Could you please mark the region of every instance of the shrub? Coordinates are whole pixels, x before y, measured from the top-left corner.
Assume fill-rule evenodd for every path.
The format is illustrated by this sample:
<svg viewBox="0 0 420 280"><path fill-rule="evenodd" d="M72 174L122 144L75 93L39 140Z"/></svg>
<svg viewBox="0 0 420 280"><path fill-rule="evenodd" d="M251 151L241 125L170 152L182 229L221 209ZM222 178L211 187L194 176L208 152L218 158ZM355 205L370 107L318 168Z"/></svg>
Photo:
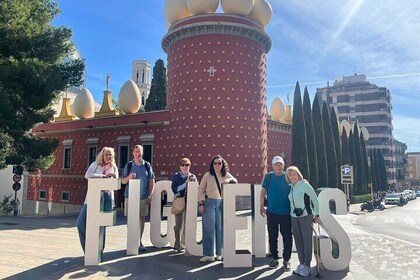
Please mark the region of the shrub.
<svg viewBox="0 0 420 280"><path fill-rule="evenodd" d="M8 195L9 196L4 195L3 200L0 205L0 214L7 215L11 214L14 210L15 204L15 199L12 199L12 194Z"/></svg>
<svg viewBox="0 0 420 280"><path fill-rule="evenodd" d="M371 194L369 193L370 194L359 195L351 196L351 203L353 204L362 203L366 201L369 201L371 198Z"/></svg>

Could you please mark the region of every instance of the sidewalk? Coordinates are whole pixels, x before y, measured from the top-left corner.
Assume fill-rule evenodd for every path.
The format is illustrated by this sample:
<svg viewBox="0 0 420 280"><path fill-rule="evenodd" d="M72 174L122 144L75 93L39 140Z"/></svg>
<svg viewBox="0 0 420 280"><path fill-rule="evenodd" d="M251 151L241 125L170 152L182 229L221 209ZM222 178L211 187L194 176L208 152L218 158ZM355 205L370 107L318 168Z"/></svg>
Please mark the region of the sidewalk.
<svg viewBox="0 0 420 280"><path fill-rule="evenodd" d="M207 264L200 263L198 257L180 255L172 252L170 248L159 249L152 247L149 237L149 223L146 224L144 243L148 251L137 256L125 256L126 236L125 217L119 216L118 225L107 229L107 240L103 263L97 266L89 267L83 267L83 257L78 238L77 231L74 227L76 216L69 217L0 217L0 250L2 258L0 265L0 278L15 279L201 279L302 279L302 277L292 275L291 271L285 272L280 268L276 270L270 270L268 266L270 259L266 258L253 258L253 268L223 268L222 263L218 262ZM412 250L412 254L407 254L396 241L380 235L367 233L352 224L361 214L356 205L352 207L349 215L337 217L340 224L350 236L353 254L349 272L344 271L340 272L321 271L322 279L420 279L413 271L405 276L403 264L411 262L418 267L420 248L415 248L411 245L405 245L407 250ZM251 244L251 230L242 232L238 241L238 248L249 248ZM293 269L297 264L297 253L293 252L291 261ZM316 268L311 275L305 279L315 279ZM401 270L395 264L396 257L401 265ZM311 266L316 267L315 257Z"/></svg>
<svg viewBox="0 0 420 280"><path fill-rule="evenodd" d="M360 204L353 204L350 209L349 215L340 219L340 225L344 227L351 240L352 246L352 263L356 263L360 268L370 275L382 280L405 279L420 279L420 246L415 244L394 238L381 234L371 233L361 229L357 226L357 218L361 215L369 215L369 213L360 211ZM367 279L356 275L357 271L350 269L353 273L354 279ZM351 224L347 228L345 220L349 220Z"/></svg>

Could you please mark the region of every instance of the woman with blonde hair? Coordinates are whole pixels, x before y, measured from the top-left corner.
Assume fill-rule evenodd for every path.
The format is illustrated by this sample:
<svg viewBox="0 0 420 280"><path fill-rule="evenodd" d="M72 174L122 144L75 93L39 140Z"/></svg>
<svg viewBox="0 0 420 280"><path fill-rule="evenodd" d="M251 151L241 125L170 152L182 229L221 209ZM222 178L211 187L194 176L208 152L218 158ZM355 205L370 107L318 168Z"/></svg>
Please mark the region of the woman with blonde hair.
<svg viewBox="0 0 420 280"><path fill-rule="evenodd" d="M119 176L117 167L115 161L115 153L113 148L109 147L103 147L101 151L98 154L95 161L91 164L85 174L85 179L94 178L116 178ZM85 202L79 215L76 222L77 227L79 235L80 242L83 250L85 252L86 225L87 205L87 196ZM102 211L111 211L114 205L114 195L113 191L104 191L102 194L101 199L104 202ZM104 230L104 243L102 248L102 252L105 244L105 227Z"/></svg>
<svg viewBox="0 0 420 280"><path fill-rule="evenodd" d="M293 273L305 277L309 275L312 256L312 222L316 223L319 222L319 206L317 197L315 192L311 185L304 179L299 169L295 166L290 166L286 171L286 179L291 185L291 189L288 196L290 201L290 211L293 234L300 264L296 268Z"/></svg>

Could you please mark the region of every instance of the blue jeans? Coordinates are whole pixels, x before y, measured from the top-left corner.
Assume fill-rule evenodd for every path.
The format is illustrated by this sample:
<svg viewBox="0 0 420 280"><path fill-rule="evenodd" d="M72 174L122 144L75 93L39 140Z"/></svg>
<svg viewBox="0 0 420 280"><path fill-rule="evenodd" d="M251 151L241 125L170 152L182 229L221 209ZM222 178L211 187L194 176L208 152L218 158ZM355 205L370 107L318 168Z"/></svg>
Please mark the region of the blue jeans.
<svg viewBox="0 0 420 280"><path fill-rule="evenodd" d="M87 211L87 204L84 204L79 215L77 219L76 224L78 230L79 238L83 251L85 252L86 229ZM101 211L111 211L112 209L112 198L111 193L107 192L104 192L101 196ZM105 246L105 227L102 227L104 232L104 233L103 245L101 250L102 252Z"/></svg>
<svg viewBox="0 0 420 280"><path fill-rule="evenodd" d="M223 201L222 199L216 199L206 198L205 203L205 208L204 212L202 216L202 222L203 228L202 232L203 244L203 252L204 256L214 256L214 250L215 238L216 240L216 256L222 256L223 240L223 229L222 225Z"/></svg>

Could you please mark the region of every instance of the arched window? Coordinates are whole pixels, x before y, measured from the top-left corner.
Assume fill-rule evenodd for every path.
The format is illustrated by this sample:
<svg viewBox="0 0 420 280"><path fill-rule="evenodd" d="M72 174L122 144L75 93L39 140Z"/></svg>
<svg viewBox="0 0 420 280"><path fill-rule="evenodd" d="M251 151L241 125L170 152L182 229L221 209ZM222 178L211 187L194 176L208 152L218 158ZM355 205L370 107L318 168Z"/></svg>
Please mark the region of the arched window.
<svg viewBox="0 0 420 280"><path fill-rule="evenodd" d="M136 73L136 83L138 83L139 74L139 70L137 68Z"/></svg>
<svg viewBox="0 0 420 280"><path fill-rule="evenodd" d="M143 69L142 76L142 83L146 82L145 81L145 73Z"/></svg>

